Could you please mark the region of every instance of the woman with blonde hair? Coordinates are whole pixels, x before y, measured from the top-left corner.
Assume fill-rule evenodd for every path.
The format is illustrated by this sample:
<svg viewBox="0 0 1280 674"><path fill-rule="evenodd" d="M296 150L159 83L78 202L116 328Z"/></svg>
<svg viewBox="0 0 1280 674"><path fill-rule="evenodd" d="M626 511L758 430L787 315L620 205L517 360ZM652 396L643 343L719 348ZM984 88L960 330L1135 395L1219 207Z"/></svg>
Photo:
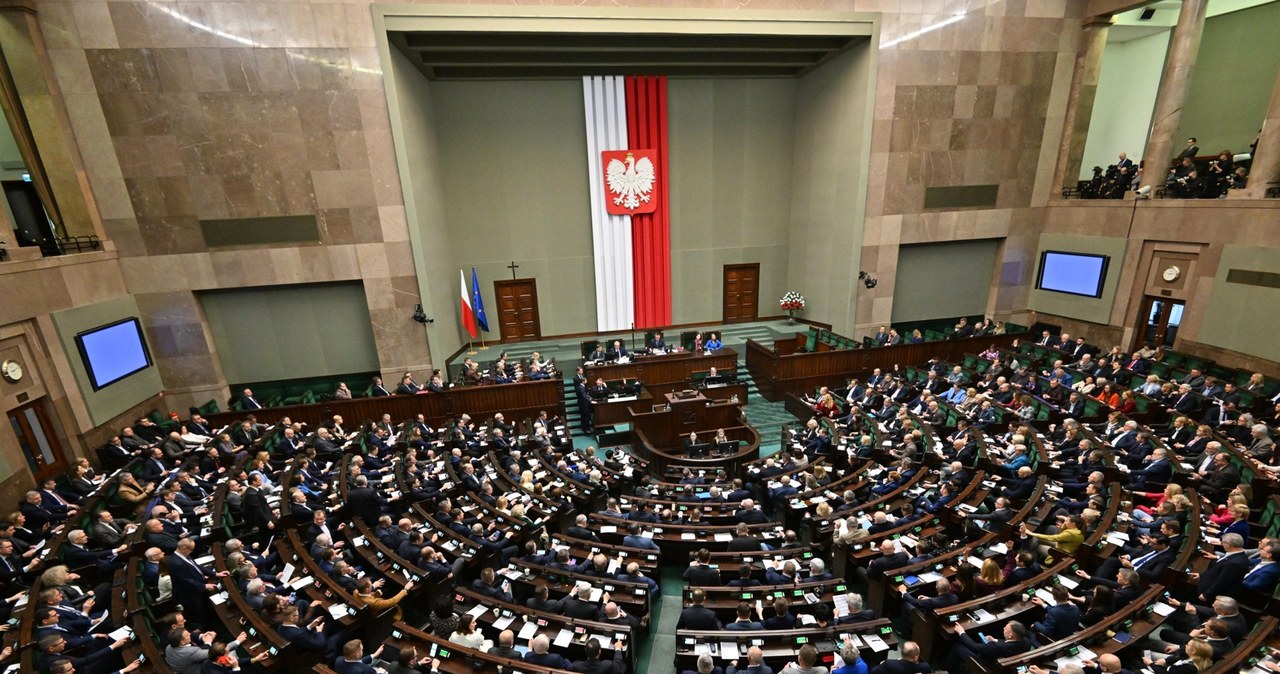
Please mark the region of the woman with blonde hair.
<svg viewBox="0 0 1280 674"><path fill-rule="evenodd" d="M1143 663L1149 667L1157 674L1196 674L1207 671L1214 666L1213 648L1207 641L1201 638L1194 638L1185 645L1185 657L1176 659L1176 655L1156 660L1146 657L1142 658Z"/></svg>
<svg viewBox="0 0 1280 674"><path fill-rule="evenodd" d="M1132 518L1141 521L1150 521L1154 513L1163 502L1183 493L1182 485L1170 482L1162 492L1132 492L1133 497L1149 500L1155 500L1153 505L1136 505L1132 513Z"/></svg>
<svg viewBox="0 0 1280 674"><path fill-rule="evenodd" d="M833 511L831 507L828 503L824 502L819 504L815 510L815 520L822 521L829 519Z"/></svg>
<svg viewBox="0 0 1280 674"><path fill-rule="evenodd" d="M1003 570L997 562L992 558L986 558L983 562L976 580L977 591L980 596L984 594L993 593L998 591L1004 588L1006 580Z"/></svg>

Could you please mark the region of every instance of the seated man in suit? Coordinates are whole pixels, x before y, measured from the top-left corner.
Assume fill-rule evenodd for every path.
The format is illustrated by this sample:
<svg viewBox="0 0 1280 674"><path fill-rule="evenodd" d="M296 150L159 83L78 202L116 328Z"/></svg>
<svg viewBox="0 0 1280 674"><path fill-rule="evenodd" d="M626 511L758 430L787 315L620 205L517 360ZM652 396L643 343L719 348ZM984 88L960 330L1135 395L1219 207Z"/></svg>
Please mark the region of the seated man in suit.
<svg viewBox="0 0 1280 674"><path fill-rule="evenodd" d="M683 578L692 586L720 586L722 581L720 571L716 568L709 565L710 553L707 548L700 548L694 555L689 566L683 574Z"/></svg>
<svg viewBox="0 0 1280 674"><path fill-rule="evenodd" d="M703 590L695 588L690 595L691 605L683 610L679 618L676 629L712 631L721 629L721 625L714 612L704 606L705 594Z"/></svg>
<svg viewBox="0 0 1280 674"><path fill-rule="evenodd" d="M606 355L606 359L614 361L626 358L629 354L621 340L614 340Z"/></svg>
<svg viewBox="0 0 1280 674"><path fill-rule="evenodd" d="M962 671L970 657L975 657L993 669L997 667L999 659L1029 651L1031 646L1028 640L1026 627L1018 621L1010 621L1003 627L1003 640L999 640L991 636L987 636L986 640L980 643L968 634L962 625L958 623L954 626L959 639L952 648L947 661L948 665L947 669L951 671Z"/></svg>
<svg viewBox="0 0 1280 674"><path fill-rule="evenodd" d="M741 503L741 508L735 512L735 518L738 522L748 524L763 524L769 522L769 518L763 511L756 508L753 499L744 499Z"/></svg>
<svg viewBox="0 0 1280 674"><path fill-rule="evenodd" d="M633 548L660 551L659 546L649 537L641 535L641 528L639 522L631 522L627 528L628 533L623 540L623 546Z"/></svg>
<svg viewBox="0 0 1280 674"><path fill-rule="evenodd" d="M653 352L658 352L665 351L667 347L665 340L663 331L659 330L655 331L648 345L649 349Z"/></svg>
<svg viewBox="0 0 1280 674"><path fill-rule="evenodd" d="M1070 600L1070 593L1065 586L1058 584L1051 588L1054 604L1045 608L1045 617L1039 622L1033 624L1033 629L1053 641L1064 639L1078 630L1081 616L1079 607ZM1045 607L1045 602L1038 597L1034 597L1031 601L1040 607Z"/></svg>
<svg viewBox="0 0 1280 674"><path fill-rule="evenodd" d="M951 583L948 579L943 578L935 582L935 593L933 597L920 597L914 596L908 592L903 592L903 598L909 605L922 610L935 610L951 606L959 602L959 598L955 593Z"/></svg>
<svg viewBox="0 0 1280 674"><path fill-rule="evenodd" d="M536 665L566 670L572 667L571 661L557 653L549 653L550 641L548 636L539 634L530 641L530 650L524 656L524 661Z"/></svg>

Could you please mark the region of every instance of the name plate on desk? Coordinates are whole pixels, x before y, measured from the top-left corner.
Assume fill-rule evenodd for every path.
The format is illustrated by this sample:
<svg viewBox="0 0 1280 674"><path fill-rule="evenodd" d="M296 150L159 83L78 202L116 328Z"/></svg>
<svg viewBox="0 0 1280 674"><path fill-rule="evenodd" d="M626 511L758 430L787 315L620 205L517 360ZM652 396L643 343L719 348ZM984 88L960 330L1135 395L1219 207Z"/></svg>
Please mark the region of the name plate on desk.
<svg viewBox="0 0 1280 674"><path fill-rule="evenodd" d="M631 396L625 396L611 397L606 400L610 403L619 402L626 402L638 400L638 396L633 395Z"/></svg>

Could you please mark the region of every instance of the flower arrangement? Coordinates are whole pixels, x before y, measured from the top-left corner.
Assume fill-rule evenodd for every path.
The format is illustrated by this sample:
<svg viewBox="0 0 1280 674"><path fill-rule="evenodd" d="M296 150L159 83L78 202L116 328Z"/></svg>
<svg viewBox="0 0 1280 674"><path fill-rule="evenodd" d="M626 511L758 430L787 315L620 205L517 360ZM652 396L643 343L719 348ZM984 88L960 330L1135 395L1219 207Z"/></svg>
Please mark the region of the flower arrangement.
<svg viewBox="0 0 1280 674"><path fill-rule="evenodd" d="M789 291L782 296L779 302L780 309L787 311L792 311L803 310L806 304L805 298L797 292Z"/></svg>
<svg viewBox="0 0 1280 674"><path fill-rule="evenodd" d="M791 291L787 291L779 301L780 308L785 311L788 317L788 324L795 324L794 312L803 310L806 304L805 298L797 292Z"/></svg>

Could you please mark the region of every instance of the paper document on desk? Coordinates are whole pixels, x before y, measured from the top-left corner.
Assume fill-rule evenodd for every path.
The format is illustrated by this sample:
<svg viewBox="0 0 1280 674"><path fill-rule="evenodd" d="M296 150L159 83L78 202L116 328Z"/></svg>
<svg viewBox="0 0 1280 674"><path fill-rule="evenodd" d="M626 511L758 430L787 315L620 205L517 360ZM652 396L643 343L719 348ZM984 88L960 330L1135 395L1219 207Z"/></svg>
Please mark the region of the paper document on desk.
<svg viewBox="0 0 1280 674"><path fill-rule="evenodd" d="M1070 590L1078 587L1079 583L1075 580L1065 575L1059 574L1056 578L1057 582Z"/></svg>
<svg viewBox="0 0 1280 674"><path fill-rule="evenodd" d="M733 641L723 641L719 644L720 658L726 660L734 660L740 656L740 648L737 642Z"/></svg>
<svg viewBox="0 0 1280 674"><path fill-rule="evenodd" d="M562 629L555 638L553 642L556 647L563 648L569 646L572 640L574 633L572 630L566 629Z"/></svg>
<svg viewBox="0 0 1280 674"><path fill-rule="evenodd" d="M609 534L616 533L618 530L617 526L608 525L604 525L599 528L600 533L605 534Z"/></svg>
<svg viewBox="0 0 1280 674"><path fill-rule="evenodd" d="M296 590L300 590L315 583L314 577L308 576L303 576L293 579L289 584L289 586Z"/></svg>
<svg viewBox="0 0 1280 674"><path fill-rule="evenodd" d="M996 620L996 616L985 609L979 608L974 610L972 614L977 622L985 624Z"/></svg>
<svg viewBox="0 0 1280 674"><path fill-rule="evenodd" d="M796 617L799 624L805 626L813 625L817 623L817 619L812 614L806 613L799 613Z"/></svg>
<svg viewBox="0 0 1280 674"><path fill-rule="evenodd" d="M133 635L133 631L130 627L126 626L109 633L108 636L112 642L131 637Z"/></svg>
<svg viewBox="0 0 1280 674"><path fill-rule="evenodd" d="M944 577L939 573L934 571L929 571L918 575L919 580L923 583L935 583Z"/></svg>
<svg viewBox="0 0 1280 674"><path fill-rule="evenodd" d="M486 612L488 608L482 604L478 604L467 612L466 615L471 616L478 617Z"/></svg>
<svg viewBox="0 0 1280 674"><path fill-rule="evenodd" d="M1058 669L1071 664L1079 665L1086 660L1094 660L1098 656L1087 648L1081 645L1077 645L1078 651L1075 655L1064 656L1056 659L1054 661ZM1159 657L1163 658L1168 656L1161 654Z"/></svg>
<svg viewBox="0 0 1280 674"><path fill-rule="evenodd" d="M879 635L873 634L863 634L862 638L869 648L871 648L873 652L881 652L889 650L889 646Z"/></svg>
<svg viewBox="0 0 1280 674"><path fill-rule="evenodd" d="M1177 610L1172 606L1162 601L1157 601L1152 605L1153 612L1163 617L1166 617L1172 614Z"/></svg>
<svg viewBox="0 0 1280 674"><path fill-rule="evenodd" d="M586 601L593 602L598 602L603 595L603 591L598 588L591 588L586 597Z"/></svg>
<svg viewBox="0 0 1280 674"><path fill-rule="evenodd" d="M499 630L506 630L514 621L514 615L506 615L508 616L503 616L494 621L494 627Z"/></svg>
<svg viewBox="0 0 1280 674"><path fill-rule="evenodd" d="M732 534L726 533L716 533L714 536L714 540L718 542L727 542L732 540L733 538Z"/></svg>
<svg viewBox="0 0 1280 674"><path fill-rule="evenodd" d="M1009 550L1007 544L1003 542L992 546L989 549L994 552L1000 554L1007 554Z"/></svg>
<svg viewBox="0 0 1280 674"><path fill-rule="evenodd" d="M681 533L681 540L697 540L697 535L693 533Z"/></svg>
<svg viewBox="0 0 1280 674"><path fill-rule="evenodd" d="M1052 606L1056 604L1051 593L1047 590L1043 588L1039 588L1034 592L1034 596L1040 599L1049 606Z"/></svg>
<svg viewBox="0 0 1280 674"><path fill-rule="evenodd" d="M328 611L331 617L335 620L339 620L347 615L348 607L342 603L336 603L328 607Z"/></svg>
<svg viewBox="0 0 1280 674"><path fill-rule="evenodd" d="M966 558L967 563L976 568L981 568L983 564L983 560L976 556L971 556Z"/></svg>
<svg viewBox="0 0 1280 674"><path fill-rule="evenodd" d="M193 560L195 563L201 566L205 566L213 563L215 558L211 555L207 555Z"/></svg>
<svg viewBox="0 0 1280 674"><path fill-rule="evenodd" d="M225 603L228 599L228 595L224 592L220 592L211 596L210 601L215 605L221 605Z"/></svg>
<svg viewBox="0 0 1280 674"><path fill-rule="evenodd" d="M532 621L524 623L518 634L518 638L521 640L528 640L537 634L538 628L537 622Z"/></svg>

